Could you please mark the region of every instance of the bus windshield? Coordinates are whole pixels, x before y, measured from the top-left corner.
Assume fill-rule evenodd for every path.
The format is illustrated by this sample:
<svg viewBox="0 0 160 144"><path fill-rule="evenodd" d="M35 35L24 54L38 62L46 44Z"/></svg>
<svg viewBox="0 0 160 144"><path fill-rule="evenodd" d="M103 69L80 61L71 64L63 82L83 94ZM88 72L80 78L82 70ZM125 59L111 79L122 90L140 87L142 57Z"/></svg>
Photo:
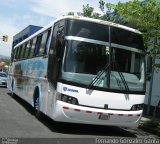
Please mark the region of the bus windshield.
<svg viewBox="0 0 160 144"><path fill-rule="evenodd" d="M105 43L101 41L91 40L83 38L83 42L82 39L77 40L74 36L71 40L66 38L65 50L62 65L61 79L71 82L79 84L85 85L86 87L92 82L99 72L101 72L104 67L108 63L109 65L109 58L110 54L109 47L107 42ZM125 84L119 73L119 71L121 72L126 82L128 87L131 92L140 92L144 91L145 74L144 67L144 55L141 53L135 50L130 50L125 47L125 46L112 43L111 47L112 51L112 62L116 63L117 66L113 65L102 74L99 78L94 85L94 87L108 89L112 90L125 91Z"/></svg>

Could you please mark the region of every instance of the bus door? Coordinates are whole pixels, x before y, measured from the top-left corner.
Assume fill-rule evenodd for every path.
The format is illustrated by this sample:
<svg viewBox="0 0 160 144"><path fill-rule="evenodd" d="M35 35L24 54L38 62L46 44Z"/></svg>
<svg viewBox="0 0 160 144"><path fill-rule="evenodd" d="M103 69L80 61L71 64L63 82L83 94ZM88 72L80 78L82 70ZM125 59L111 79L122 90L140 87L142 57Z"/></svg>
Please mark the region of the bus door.
<svg viewBox="0 0 160 144"><path fill-rule="evenodd" d="M61 54L62 56L63 50L64 33L65 21L66 20L63 20L56 23L55 23L53 31L51 43L49 51L48 67L47 72L47 76L49 83L50 91L51 91L48 97L48 109L47 111L51 112L53 109L55 100L57 84L58 76L62 59Z"/></svg>

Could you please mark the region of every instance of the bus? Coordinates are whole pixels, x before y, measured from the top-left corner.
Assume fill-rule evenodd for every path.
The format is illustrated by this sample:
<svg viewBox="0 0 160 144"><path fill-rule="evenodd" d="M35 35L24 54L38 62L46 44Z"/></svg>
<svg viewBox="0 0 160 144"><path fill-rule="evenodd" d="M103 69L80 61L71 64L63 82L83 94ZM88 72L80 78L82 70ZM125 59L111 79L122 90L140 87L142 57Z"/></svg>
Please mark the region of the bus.
<svg viewBox="0 0 160 144"><path fill-rule="evenodd" d="M38 118L42 112L43 113L55 121L61 122L97 125L106 125L132 127L137 127L140 121L142 114L145 95L145 54L141 32L139 31L125 26L110 22L96 19L74 16L65 16L55 20L45 27L15 46L13 50L13 54L12 63L9 70L8 87L12 93L17 95L28 103L34 108L35 114Z"/></svg>

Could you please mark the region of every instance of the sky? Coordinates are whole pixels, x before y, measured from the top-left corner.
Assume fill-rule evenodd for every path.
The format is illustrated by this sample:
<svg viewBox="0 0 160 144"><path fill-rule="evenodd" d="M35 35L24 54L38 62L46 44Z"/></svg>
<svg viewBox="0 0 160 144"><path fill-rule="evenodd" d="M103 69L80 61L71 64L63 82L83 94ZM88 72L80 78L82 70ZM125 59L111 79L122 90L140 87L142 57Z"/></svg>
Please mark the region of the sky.
<svg viewBox="0 0 160 144"><path fill-rule="evenodd" d="M0 0L0 55L9 56L9 58L11 54L11 50L13 38L14 34L15 35L29 25L45 26L53 20L62 16L72 11L73 12L82 12L82 6L88 4L94 8L95 12L97 12L101 13L100 9L99 8L99 0L25 0L27 1L21 0ZM115 4L119 2L117 1L126 2L130 0L128 0L103 0L107 3L113 3ZM3 42L2 39L3 35L8 35L9 39L8 38L8 42Z"/></svg>

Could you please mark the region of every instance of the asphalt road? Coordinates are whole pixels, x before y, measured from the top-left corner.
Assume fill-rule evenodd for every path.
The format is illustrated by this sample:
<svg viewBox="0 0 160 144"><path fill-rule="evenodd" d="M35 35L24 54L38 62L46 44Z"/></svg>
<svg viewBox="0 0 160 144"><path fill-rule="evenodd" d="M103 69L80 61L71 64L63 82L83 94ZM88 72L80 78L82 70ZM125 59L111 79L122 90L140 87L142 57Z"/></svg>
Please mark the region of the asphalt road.
<svg viewBox="0 0 160 144"><path fill-rule="evenodd" d="M146 138L150 137L152 138L156 138L156 136L150 134L138 129L123 128L108 126L95 126L91 125L73 124L61 123L57 123L53 121L49 118L47 116L43 115L41 119L39 120L35 118L32 107L18 97L16 96L11 98L11 94L7 88L0 87L0 138L28 138L24 141L31 140L32 142L35 140L39 140L38 144L39 143L44 141L47 140L52 143L53 139L43 139L45 138L56 138L54 143L58 143L58 144L67 142L69 143L73 143L73 140L77 141L82 144L84 144L85 142L82 141L87 141L86 143L98 143L96 138ZM7 139L2 139L0 142L2 142L6 140ZM71 139L65 139L67 138L73 138ZM87 138L86 139L82 139L80 138L82 138ZM34 138L32 139L28 139L29 138ZM90 138L92 139L87 139L88 138Z"/></svg>

